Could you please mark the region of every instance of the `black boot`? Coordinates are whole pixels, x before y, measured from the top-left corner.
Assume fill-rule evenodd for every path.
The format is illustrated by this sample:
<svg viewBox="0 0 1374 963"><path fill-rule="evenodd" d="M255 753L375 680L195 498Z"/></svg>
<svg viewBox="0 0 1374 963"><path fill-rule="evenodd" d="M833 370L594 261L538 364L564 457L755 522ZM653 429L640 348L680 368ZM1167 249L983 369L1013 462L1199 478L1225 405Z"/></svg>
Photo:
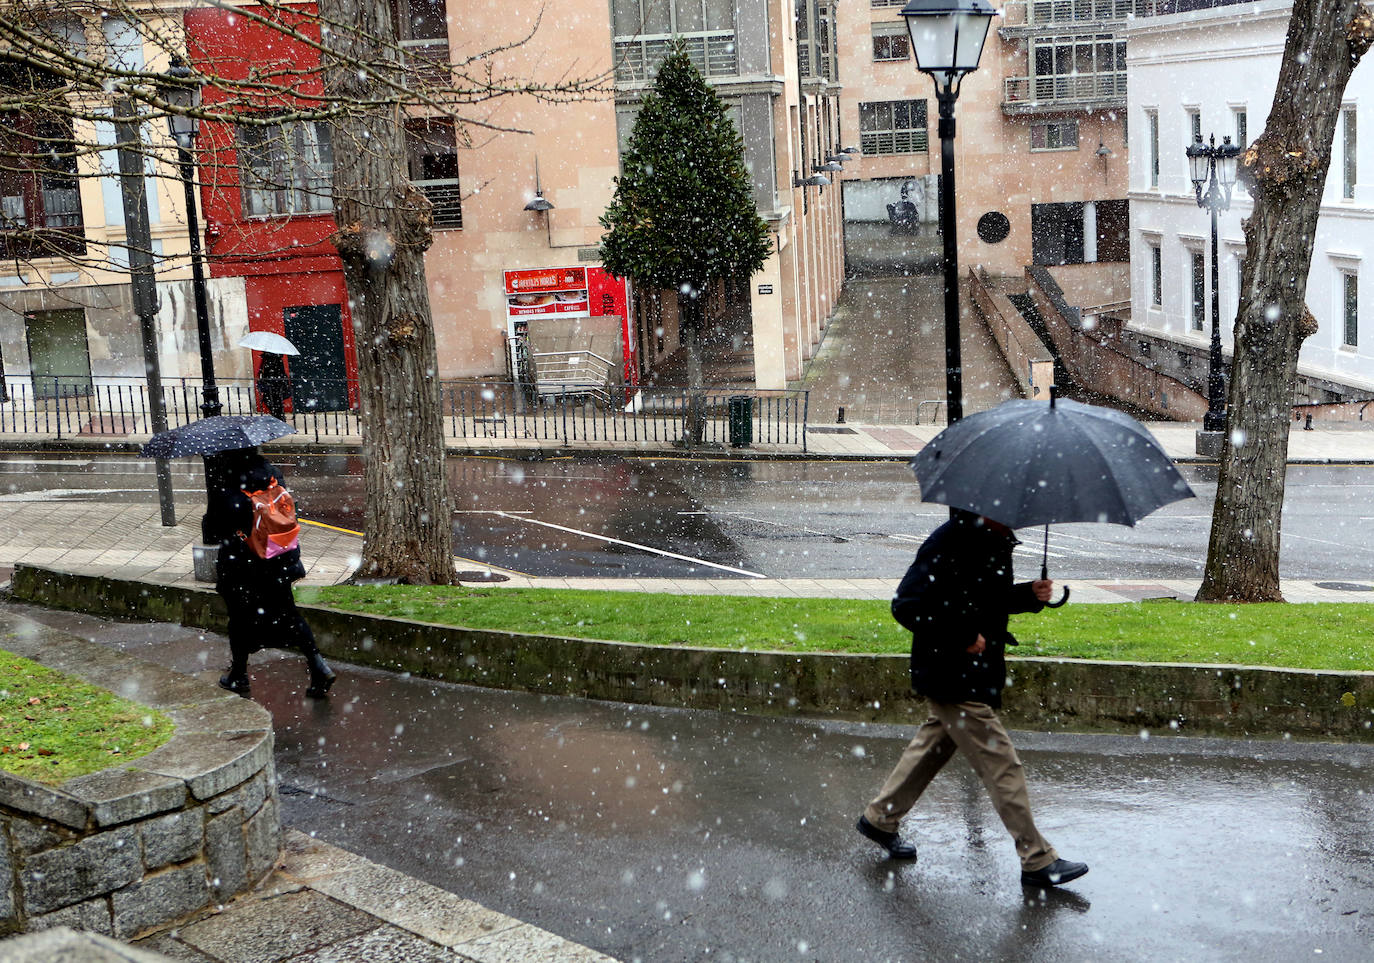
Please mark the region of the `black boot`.
<svg viewBox="0 0 1374 963"><path fill-rule="evenodd" d="M314 650L306 654L310 675L310 684L306 691L306 695L311 698L320 699L325 698L336 680L336 675L318 651Z"/></svg>
<svg viewBox="0 0 1374 963"><path fill-rule="evenodd" d="M250 681L245 668L238 667L231 665L226 672L218 681L220 687L244 698L249 698L251 694Z"/></svg>

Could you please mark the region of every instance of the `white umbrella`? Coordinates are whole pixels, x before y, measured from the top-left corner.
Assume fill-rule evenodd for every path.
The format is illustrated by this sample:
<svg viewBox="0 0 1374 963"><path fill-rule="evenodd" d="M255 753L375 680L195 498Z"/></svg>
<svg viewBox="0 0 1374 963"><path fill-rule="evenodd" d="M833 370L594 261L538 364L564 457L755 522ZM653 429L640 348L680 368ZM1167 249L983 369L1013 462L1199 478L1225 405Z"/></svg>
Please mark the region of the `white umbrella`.
<svg viewBox="0 0 1374 963"><path fill-rule="evenodd" d="M295 356L300 354L299 350L285 337L265 330L256 330L251 332L238 343L239 346L255 350L284 355Z"/></svg>

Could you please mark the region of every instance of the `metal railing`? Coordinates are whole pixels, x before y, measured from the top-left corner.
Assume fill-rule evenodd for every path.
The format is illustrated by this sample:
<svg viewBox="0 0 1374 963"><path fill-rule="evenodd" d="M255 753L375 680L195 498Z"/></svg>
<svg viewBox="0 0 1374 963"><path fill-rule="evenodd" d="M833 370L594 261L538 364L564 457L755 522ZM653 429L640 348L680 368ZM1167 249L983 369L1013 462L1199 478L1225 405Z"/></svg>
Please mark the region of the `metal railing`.
<svg viewBox="0 0 1374 963"><path fill-rule="evenodd" d="M1127 91L1127 76L1125 70L1094 73L1009 77L1004 79L1004 107L1084 104L1109 102L1124 105Z"/></svg>
<svg viewBox="0 0 1374 963"><path fill-rule="evenodd" d="M532 354L535 373L535 390L539 397L585 394L605 405L609 403L612 378L615 368L614 363L594 352L580 350L573 351L536 352Z"/></svg>
<svg viewBox="0 0 1374 963"><path fill-rule="evenodd" d="M1008 0L1003 9L1002 27L1046 27L1109 23L1125 20L1128 16L1141 14L1155 4L1148 0Z"/></svg>
<svg viewBox="0 0 1374 963"><path fill-rule="evenodd" d="M730 398L750 398L750 443L806 449L807 391L773 391L744 389L628 388L618 385L609 387L604 400L591 397L585 389L552 390L531 401L524 386L509 382L445 382L439 384L446 437L520 442L667 444L685 446L731 444ZM95 437L147 436L151 434L152 412L144 379L41 376L7 376L8 400L0 402L0 436ZM309 401L298 396L288 403L285 420L300 434L319 440L362 436L361 420L356 409L324 410L309 407ZM162 381L168 427L175 427L201 418L202 389L200 379L181 378ZM217 387L224 415L266 413L253 383L245 379L220 379ZM692 439L687 416L695 400L701 413L702 437ZM346 397L358 397L356 381L347 382Z"/></svg>
<svg viewBox="0 0 1374 963"><path fill-rule="evenodd" d="M735 31L731 30L687 31L676 34L642 34L631 36L618 36L614 38L615 63L615 82L620 83L652 82L674 39L684 41L689 58L705 77L735 76L738 72L738 60Z"/></svg>

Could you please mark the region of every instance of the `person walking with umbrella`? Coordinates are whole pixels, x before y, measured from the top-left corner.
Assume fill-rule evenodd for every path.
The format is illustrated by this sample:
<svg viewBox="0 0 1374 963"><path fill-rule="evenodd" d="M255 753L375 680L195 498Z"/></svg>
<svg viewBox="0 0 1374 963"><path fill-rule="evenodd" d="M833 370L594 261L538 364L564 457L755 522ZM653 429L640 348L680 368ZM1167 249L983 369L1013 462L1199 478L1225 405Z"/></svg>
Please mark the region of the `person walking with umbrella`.
<svg viewBox="0 0 1374 963"><path fill-rule="evenodd" d="M337 677L317 648L313 633L295 603L291 584L305 575L298 546L269 558L261 558L249 545L245 534L252 530L255 515L251 493L265 491L273 481L284 487L286 477L254 448L241 448L206 455L208 506L202 525L206 543L219 545L216 569L216 590L226 602L231 663L219 682L221 687L247 698L252 687L247 670L249 656L267 645L296 647L306 659L310 679L305 694L312 698L325 698Z"/></svg>
<svg viewBox="0 0 1374 963"><path fill-rule="evenodd" d="M1016 842L1024 884L1051 887L1083 876L1088 865L1062 859L1034 826L1021 763L997 714L1005 681L1005 648L1017 644L1007 629L1009 614L1062 606L1069 595L1054 603L1045 560L1038 581L1013 584L1013 528L1044 524L1048 560L1048 524L1079 521L1132 525L1158 508L1195 495L1145 426L1121 412L1059 399L1051 386L1049 403L1016 399L952 423L926 445L912 462L925 501L950 505L954 517L925 540L892 601L893 617L913 634L911 668L913 688L930 701L930 714L879 792L858 820L857 829L897 858L916 858L916 845L898 835L899 823L955 751L963 750L988 790L998 814Z"/></svg>
<svg viewBox="0 0 1374 963"><path fill-rule="evenodd" d="M264 352L259 368L257 384L259 396L263 405L272 416L282 420L285 416L285 404L291 394L291 384L283 356L277 353Z"/></svg>
<svg viewBox="0 0 1374 963"><path fill-rule="evenodd" d="M1045 579L1013 585L1012 550L1017 542L1009 528L985 516L959 511L924 542L892 600L895 620L913 633L911 672L913 689L929 701L929 715L876 796L858 819L857 831L886 849L893 858L916 859L916 846L898 834L900 822L955 751L962 750L988 790L997 813L1015 841L1025 885L1052 886L1075 879L1089 871L1087 865L1062 859L1034 825L1021 763L998 714L1005 677L1004 648L1017 643L1007 629L1009 613L1041 611L1051 599L1052 582Z"/></svg>

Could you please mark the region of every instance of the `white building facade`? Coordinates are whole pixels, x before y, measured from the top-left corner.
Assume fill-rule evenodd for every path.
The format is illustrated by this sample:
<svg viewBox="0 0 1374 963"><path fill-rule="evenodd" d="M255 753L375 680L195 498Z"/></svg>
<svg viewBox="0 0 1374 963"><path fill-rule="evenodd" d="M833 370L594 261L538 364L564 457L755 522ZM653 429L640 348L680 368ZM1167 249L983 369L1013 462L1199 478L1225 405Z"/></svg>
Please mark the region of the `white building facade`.
<svg viewBox="0 0 1374 963"><path fill-rule="evenodd" d="M1185 151L1196 135L1246 146L1263 132L1276 87L1292 5L1291 0L1258 0L1163 16L1137 17L1127 31L1128 116L1132 310L1129 329L1153 342L1159 367L1188 366L1211 342L1211 213L1197 204ZM1363 303L1374 305L1374 68L1365 62L1357 68L1347 88L1335 136L1308 281L1307 303L1320 328L1304 344L1299 357L1300 401L1330 401L1374 397L1374 320L1364 321ZM1245 243L1241 223L1252 212L1252 199L1238 183L1229 210L1219 213L1219 278L1221 339L1225 356L1230 359ZM1161 358L1160 340L1180 347L1175 357Z"/></svg>

